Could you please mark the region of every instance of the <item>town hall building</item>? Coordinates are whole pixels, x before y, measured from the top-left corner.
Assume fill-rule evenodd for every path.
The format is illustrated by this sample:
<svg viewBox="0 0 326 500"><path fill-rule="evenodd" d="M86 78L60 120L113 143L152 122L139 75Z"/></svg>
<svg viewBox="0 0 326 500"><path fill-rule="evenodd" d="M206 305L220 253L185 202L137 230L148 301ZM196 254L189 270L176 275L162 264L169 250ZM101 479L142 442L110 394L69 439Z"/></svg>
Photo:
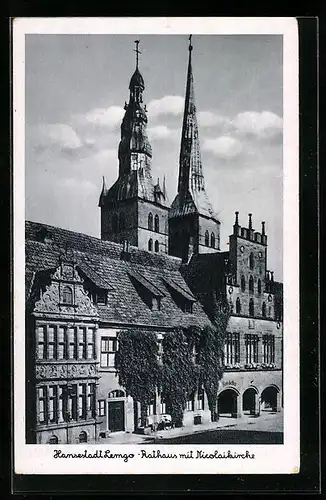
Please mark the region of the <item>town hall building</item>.
<svg viewBox="0 0 326 500"><path fill-rule="evenodd" d="M216 301L228 302L230 314L224 349L224 374L219 386L217 404L218 415L236 418L246 413L258 417L264 412L278 412L283 404L282 376L283 350L283 304L282 283L276 282L267 264L267 237L264 221L258 231L250 213L247 223L240 223L237 211L227 251L220 250L220 223L206 192L197 121L192 68L192 46L190 40L187 77L179 162L179 175L176 195L170 205L164 179L155 183L151 174L152 150L147 134L147 110L143 100L145 85L138 63L138 41L136 67L129 84L129 101L125 105L118 151L119 167L117 182L108 187L104 178L99 201L101 216L101 234L99 238L31 221L26 221L26 439L28 443L78 443L99 441L113 432L135 432L139 426L140 408L119 384L115 366L115 356L119 347L117 339L119 331L132 328L156 333L158 341L178 327L213 326ZM183 425L210 422L211 416L205 391L201 388L189 398L184 414ZM147 410L149 426L159 422L170 410L158 392Z"/></svg>

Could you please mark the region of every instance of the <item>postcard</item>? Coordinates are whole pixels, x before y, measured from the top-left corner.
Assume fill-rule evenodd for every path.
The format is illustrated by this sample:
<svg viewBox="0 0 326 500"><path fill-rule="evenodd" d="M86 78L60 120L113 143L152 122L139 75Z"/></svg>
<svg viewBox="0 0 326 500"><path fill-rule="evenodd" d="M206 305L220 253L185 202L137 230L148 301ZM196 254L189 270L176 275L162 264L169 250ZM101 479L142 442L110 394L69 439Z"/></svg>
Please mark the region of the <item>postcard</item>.
<svg viewBox="0 0 326 500"><path fill-rule="evenodd" d="M16 474L292 474L300 472L299 397L299 261L298 32L296 19L290 18L15 18L13 24L14 263L14 465Z"/></svg>

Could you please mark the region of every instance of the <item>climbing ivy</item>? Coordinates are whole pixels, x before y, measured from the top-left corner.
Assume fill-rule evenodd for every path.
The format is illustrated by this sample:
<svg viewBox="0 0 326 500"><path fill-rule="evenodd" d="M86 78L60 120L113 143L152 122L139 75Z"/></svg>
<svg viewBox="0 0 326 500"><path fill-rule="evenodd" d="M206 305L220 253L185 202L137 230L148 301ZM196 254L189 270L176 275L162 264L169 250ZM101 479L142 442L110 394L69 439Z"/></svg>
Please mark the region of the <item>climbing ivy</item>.
<svg viewBox="0 0 326 500"><path fill-rule="evenodd" d="M214 308L214 312L212 320L213 327L207 326L202 330L200 341L199 354L198 358L201 369L201 381L207 395L209 408L211 412L212 421L218 421L217 404L217 395L220 381L223 375L224 367L224 346L230 314L230 306L225 300L215 301Z"/></svg>
<svg viewBox="0 0 326 500"><path fill-rule="evenodd" d="M218 390L220 381L223 375L223 350L230 311L226 303L216 304L212 324L201 329L195 326L186 329L178 328L164 335L162 343L163 352L161 365L158 360L158 344L156 334L152 332L141 331L136 329L122 331L118 333L119 349L115 358L115 365L119 382L134 399L141 403L141 425L145 427L147 407L158 389L166 403L175 426L182 426L183 414L188 399L201 385L205 389L213 422L218 419L216 408Z"/></svg>
<svg viewBox="0 0 326 500"><path fill-rule="evenodd" d="M127 393L136 401L141 403L141 426L145 427L146 421L147 407L154 395L160 380L160 366L158 362L158 345L155 333L133 329L119 332L117 338L120 345L115 357L115 366L117 373L119 384L125 388Z"/></svg>
<svg viewBox="0 0 326 500"><path fill-rule="evenodd" d="M182 426L183 415L188 397L190 397L196 389L198 382L198 370L194 363L192 350L187 338L182 329L178 328L173 332L166 333L163 339L162 345L163 349L163 360L161 384L161 392L162 396L166 402L173 422L176 427Z"/></svg>

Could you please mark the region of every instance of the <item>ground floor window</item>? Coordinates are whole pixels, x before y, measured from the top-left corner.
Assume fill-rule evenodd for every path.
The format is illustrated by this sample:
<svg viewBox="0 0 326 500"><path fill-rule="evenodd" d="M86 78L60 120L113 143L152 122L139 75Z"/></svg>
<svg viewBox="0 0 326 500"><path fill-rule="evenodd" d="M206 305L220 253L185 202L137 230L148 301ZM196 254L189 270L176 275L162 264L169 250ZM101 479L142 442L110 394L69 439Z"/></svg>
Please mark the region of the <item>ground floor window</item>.
<svg viewBox="0 0 326 500"><path fill-rule="evenodd" d="M147 407L147 416L157 415L156 414L156 399L157 398L153 397L150 402L148 406Z"/></svg>
<svg viewBox="0 0 326 500"><path fill-rule="evenodd" d="M202 388L200 389L199 389L197 397L197 409L200 410L204 410L204 389Z"/></svg>
<svg viewBox="0 0 326 500"><path fill-rule="evenodd" d="M105 400L98 400L98 416L102 417L105 416Z"/></svg>
<svg viewBox="0 0 326 500"><path fill-rule="evenodd" d="M40 424L66 422L77 420L84 420L93 417L95 413L95 383L70 383L72 384L42 386L37 389L37 401L38 421Z"/></svg>
<svg viewBox="0 0 326 500"><path fill-rule="evenodd" d="M194 396L191 396L187 401L186 406L186 410L191 411L195 410L194 409Z"/></svg>

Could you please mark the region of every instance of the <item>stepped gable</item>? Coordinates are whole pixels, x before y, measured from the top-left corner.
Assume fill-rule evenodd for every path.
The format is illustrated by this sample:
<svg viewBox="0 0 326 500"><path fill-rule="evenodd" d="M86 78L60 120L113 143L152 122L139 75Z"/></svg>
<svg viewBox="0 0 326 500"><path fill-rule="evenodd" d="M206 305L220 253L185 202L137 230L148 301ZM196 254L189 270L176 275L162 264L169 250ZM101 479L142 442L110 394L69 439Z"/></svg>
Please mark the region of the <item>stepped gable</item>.
<svg viewBox="0 0 326 500"><path fill-rule="evenodd" d="M163 254L152 254L134 247L129 247L130 261L121 260L122 245L92 237L84 234L33 222L26 222L26 280L30 284L25 287L30 291L33 285L32 281L39 272L57 267L60 254L68 248L73 252L78 265L100 277L101 283L105 282L109 287L107 304L97 304L100 322L118 325L145 325L151 327L169 328L194 325L203 326L211 323L199 302L193 303L193 314L183 312L172 299L165 278L171 280L191 296L191 292L180 271L181 260L177 258ZM140 274L154 286L165 293L161 299L161 311L152 311L142 300L130 278L133 270Z"/></svg>

